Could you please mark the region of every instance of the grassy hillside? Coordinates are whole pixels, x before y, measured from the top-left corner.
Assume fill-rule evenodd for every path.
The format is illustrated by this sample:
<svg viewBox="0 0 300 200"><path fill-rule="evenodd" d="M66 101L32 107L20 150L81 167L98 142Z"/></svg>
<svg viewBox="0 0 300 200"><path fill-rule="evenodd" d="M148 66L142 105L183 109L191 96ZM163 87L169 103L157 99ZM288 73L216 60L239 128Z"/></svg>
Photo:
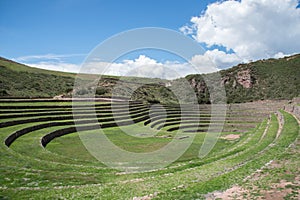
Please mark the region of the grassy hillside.
<svg viewBox="0 0 300 200"><path fill-rule="evenodd" d="M80 75L82 81L86 83L83 87L74 89L73 87L76 74L70 73L58 72L33 68L8 60L0 58L0 97L20 97L24 98L37 97L53 97L57 95L71 96L72 92L80 96L89 96L94 93L98 96L118 96L128 98L134 100L141 100L145 102L156 103L177 103L178 101L174 93L188 102L190 97L185 88L182 88L182 82L187 80L194 90L199 103L210 103L210 92L204 80L204 77L209 78L214 77L215 73L203 75L189 75L183 78L170 81L159 79L155 79L131 77L101 76L101 80L96 85L92 80L96 79L96 75ZM279 59L262 60L245 64L240 64L232 68L220 71L221 76L221 80L214 79L213 83L217 86L224 85L228 103L235 103L271 99L291 99L300 95L300 54Z"/></svg>
<svg viewBox="0 0 300 200"><path fill-rule="evenodd" d="M25 72L39 74L44 74L60 76L67 77L75 77L76 74L74 73L70 73L57 71L53 71L49 70L41 69L33 67L30 67L20 63L0 57L0 65L6 68L15 72Z"/></svg>
<svg viewBox="0 0 300 200"><path fill-rule="evenodd" d="M165 80L134 77L120 77L103 75L96 85L96 89L93 80L98 79L97 75L85 74L81 74L79 79L82 83L83 88L74 88L74 82L77 74L46 70L31 67L0 57L0 97L5 98L10 98L14 97L21 98L35 98L40 97L51 98L58 95L63 95L69 97L74 93L79 96L89 96L94 93L98 96L120 96L127 98L131 98L131 93L134 97L147 101L152 101L159 93L155 90L168 90L162 86L164 86ZM134 95L130 88L137 88L143 85L146 85L143 89L135 91ZM118 90L114 90L117 84ZM168 100L171 94L167 95ZM161 98L157 97L160 101ZM162 102L166 102L163 99Z"/></svg>
<svg viewBox="0 0 300 200"><path fill-rule="evenodd" d="M270 99L291 99L300 95L300 54L279 59L260 60L246 64L240 64L229 69L220 71L221 77L222 77L217 84L224 85L226 91L227 101L230 103L236 103ZM198 101L209 103L209 92L203 78L204 76L209 77L214 75L212 74L205 75L190 75L185 78L193 85L198 96Z"/></svg>
<svg viewBox="0 0 300 200"><path fill-rule="evenodd" d="M68 73L58 72L40 69L30 67L8 60L0 58L0 97L27 97L25 98L33 97L52 97L59 94L66 93L71 91L73 86L73 80L76 74Z"/></svg>

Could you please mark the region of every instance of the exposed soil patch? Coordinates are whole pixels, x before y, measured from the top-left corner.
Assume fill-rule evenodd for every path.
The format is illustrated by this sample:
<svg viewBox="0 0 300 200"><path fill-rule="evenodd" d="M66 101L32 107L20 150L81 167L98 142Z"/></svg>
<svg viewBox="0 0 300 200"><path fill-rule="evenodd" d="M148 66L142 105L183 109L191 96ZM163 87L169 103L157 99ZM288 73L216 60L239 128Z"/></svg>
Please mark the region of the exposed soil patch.
<svg viewBox="0 0 300 200"><path fill-rule="evenodd" d="M236 134L231 134L221 137L222 139L229 140L235 140L240 138L240 135Z"/></svg>
<svg viewBox="0 0 300 200"><path fill-rule="evenodd" d="M249 192L248 190L244 189L241 187L237 186L233 186L232 188L225 190L227 191L221 192L216 192L212 194L211 195L210 197L206 197L206 200L213 200L217 199L228 200L233 200L231 199L240 200L247 199L246 196Z"/></svg>
<svg viewBox="0 0 300 200"><path fill-rule="evenodd" d="M300 199L300 195L299 182L292 182L294 183L284 180L282 180L278 183L272 184L269 189L265 190L257 187L258 186L253 186L251 190L248 190L242 187L238 186L234 186L222 192L217 192L211 193L206 195L206 200L215 200L219 199L226 200L230 200L234 199L236 200L253 199L255 196L255 199L260 200L281 200L286 199L290 195L289 199ZM298 175L295 179L300 179Z"/></svg>
<svg viewBox="0 0 300 200"><path fill-rule="evenodd" d="M260 193L262 194L262 198L259 199L263 199L270 200L279 199L284 199L287 195L292 193L293 189L286 186L292 186L293 184L293 183L285 181L286 180L281 180L280 183L275 184L271 186L271 189L267 190L262 190Z"/></svg>
<svg viewBox="0 0 300 200"><path fill-rule="evenodd" d="M158 194L158 192L154 192L154 194L150 194L142 197L133 197L133 200L151 200L151 199L156 197Z"/></svg>

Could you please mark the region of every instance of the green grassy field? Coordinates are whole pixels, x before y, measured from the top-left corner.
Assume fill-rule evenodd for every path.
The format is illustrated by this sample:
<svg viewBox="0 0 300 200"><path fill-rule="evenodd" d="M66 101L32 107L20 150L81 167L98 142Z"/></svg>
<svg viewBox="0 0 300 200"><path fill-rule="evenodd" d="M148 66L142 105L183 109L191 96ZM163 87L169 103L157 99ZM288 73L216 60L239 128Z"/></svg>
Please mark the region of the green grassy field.
<svg viewBox="0 0 300 200"><path fill-rule="evenodd" d="M216 125L221 124L219 120L211 121L210 105L200 105L199 112L195 112L192 106L186 106L182 111L178 106L163 105L156 107L138 102L97 102L95 105L87 102L78 102L73 107L71 102L2 102L0 106L0 149L1 153L0 194L0 199L135 199L149 198L156 199L204 199L218 191L224 191L237 185L245 190L245 194L239 194L246 199L252 199L260 195L264 196L263 190L268 190L275 184L283 180L289 181L289 193L285 194L286 198L297 198L299 170L299 146L297 142L299 135L299 124L294 116L284 111L274 114L284 104L280 102L234 104L228 106L223 129L215 145L206 157L199 159L199 151L207 136L212 138L213 132L208 132L208 123ZM82 142L82 136L98 134L99 129L94 124L100 124L105 135L113 144L126 151L137 153L154 152L164 147L175 140L184 142L194 137L191 144L181 156L173 162L158 170L142 172L138 171L125 173L119 170L110 168L91 155ZM60 135L55 134L76 125L90 128L83 131L77 132L72 129ZM270 161L280 163L290 163L276 168L268 168ZM254 175L258 173L265 173L258 178ZM178 133L187 137L179 138ZM93 117L96 111L96 121ZM133 120L134 124L128 123ZM285 120L280 120L280 116Z"/></svg>

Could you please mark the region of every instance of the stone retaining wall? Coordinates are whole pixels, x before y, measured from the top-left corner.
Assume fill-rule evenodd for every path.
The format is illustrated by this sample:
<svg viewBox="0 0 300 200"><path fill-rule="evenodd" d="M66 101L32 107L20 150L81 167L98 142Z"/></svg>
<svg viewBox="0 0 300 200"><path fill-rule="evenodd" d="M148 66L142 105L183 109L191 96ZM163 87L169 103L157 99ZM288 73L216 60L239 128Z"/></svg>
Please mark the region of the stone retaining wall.
<svg viewBox="0 0 300 200"><path fill-rule="evenodd" d="M292 113L299 119L300 119L300 106L289 104L291 105L286 105L284 108L285 111Z"/></svg>

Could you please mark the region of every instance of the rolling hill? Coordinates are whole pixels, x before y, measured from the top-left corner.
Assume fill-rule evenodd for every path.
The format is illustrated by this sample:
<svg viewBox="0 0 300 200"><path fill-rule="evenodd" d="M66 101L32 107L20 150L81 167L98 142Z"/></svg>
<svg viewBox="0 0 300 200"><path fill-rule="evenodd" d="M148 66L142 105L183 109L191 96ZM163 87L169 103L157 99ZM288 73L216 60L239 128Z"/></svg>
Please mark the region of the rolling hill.
<svg viewBox="0 0 300 200"><path fill-rule="evenodd" d="M291 99L300 95L300 54L295 55L279 59L260 60L246 64L240 64L232 68L220 71L221 76L221 80L219 80L219 84L224 86L226 91L227 101L229 103L239 103L259 100L276 99ZM198 95L199 101L208 103L209 101L207 97L209 92L203 79L206 76L208 77L214 74L206 74L208 75L188 75L186 78L194 87Z"/></svg>
<svg viewBox="0 0 300 200"><path fill-rule="evenodd" d="M9 60L0 57L0 97L18 97L23 98L46 97L52 97L58 94L70 92L72 90L75 74L67 73L52 71L29 67L25 65Z"/></svg>
<svg viewBox="0 0 300 200"><path fill-rule="evenodd" d="M80 76L84 84L84 88L74 88L74 82L76 74L39 69L30 67L4 58L0 58L0 96L3 98L10 98L14 97L19 98L51 98L58 95L65 96L71 96L73 92L80 96L86 96L94 92L98 96L102 96L109 97L116 93L120 96L135 100L140 100L152 103L175 103L178 101L172 91L177 90L178 94L184 96L184 91L178 91L178 86L183 80L187 80L194 90L197 96L199 103L210 103L210 95L209 90L204 80L215 75L214 73L210 74L199 74L189 75L184 78L176 79L171 81L159 79L155 79L130 77L102 76L96 87L88 84L97 77L94 75L88 75ZM261 60L245 64L240 64L229 69L220 71L221 76L221 80L215 80L216 84L225 87L227 99L227 103L236 103L272 99L291 99L300 95L300 54L278 59ZM114 89L117 84L121 90L117 91ZM135 88L134 92L131 88Z"/></svg>

